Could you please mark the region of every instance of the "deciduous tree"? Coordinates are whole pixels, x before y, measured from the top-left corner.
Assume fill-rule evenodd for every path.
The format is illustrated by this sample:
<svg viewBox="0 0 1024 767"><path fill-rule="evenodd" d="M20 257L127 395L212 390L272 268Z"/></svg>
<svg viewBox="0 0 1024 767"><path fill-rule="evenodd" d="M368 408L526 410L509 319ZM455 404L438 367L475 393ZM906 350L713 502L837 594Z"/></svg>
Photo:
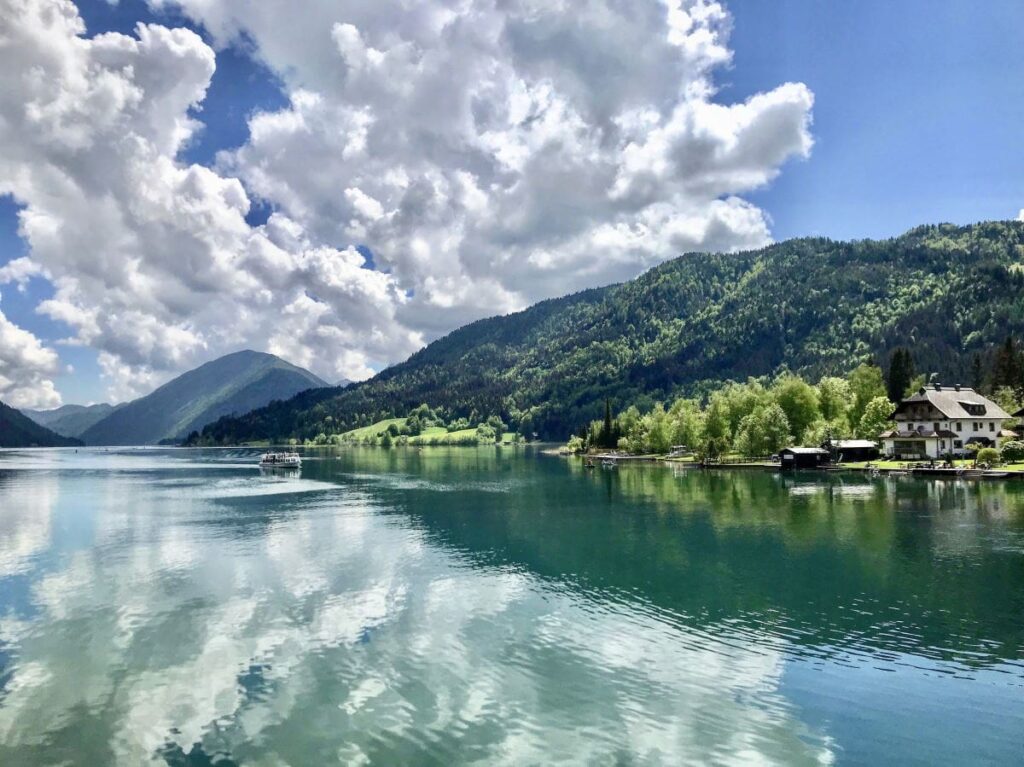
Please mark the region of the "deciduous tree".
<svg viewBox="0 0 1024 767"><path fill-rule="evenodd" d="M895 408L893 404L885 395L874 397L869 401L861 418L857 430L858 436L864 439L876 440L882 432L886 431L890 424L890 418Z"/></svg>

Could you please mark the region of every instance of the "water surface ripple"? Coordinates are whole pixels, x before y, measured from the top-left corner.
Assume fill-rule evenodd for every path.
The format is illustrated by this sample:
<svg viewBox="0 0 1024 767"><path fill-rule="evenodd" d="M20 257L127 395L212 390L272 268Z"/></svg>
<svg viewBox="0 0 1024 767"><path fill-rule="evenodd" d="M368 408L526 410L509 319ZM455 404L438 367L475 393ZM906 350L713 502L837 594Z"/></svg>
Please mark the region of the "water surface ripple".
<svg viewBox="0 0 1024 767"><path fill-rule="evenodd" d="M350 449L309 453L300 475L260 474L252 450L94 450L0 451L0 765L385 764L1021 764L1024 754L1024 484L710 472L645 465L594 471L526 448L412 450Z"/></svg>

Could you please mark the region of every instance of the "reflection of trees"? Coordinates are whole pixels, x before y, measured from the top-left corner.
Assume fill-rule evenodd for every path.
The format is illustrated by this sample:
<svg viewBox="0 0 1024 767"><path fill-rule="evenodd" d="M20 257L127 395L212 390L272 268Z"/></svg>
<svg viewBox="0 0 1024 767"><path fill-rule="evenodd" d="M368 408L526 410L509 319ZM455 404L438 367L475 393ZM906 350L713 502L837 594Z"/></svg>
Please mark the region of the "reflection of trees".
<svg viewBox="0 0 1024 767"><path fill-rule="evenodd" d="M784 666L779 649L721 642L628 602L542 580L521 568L470 566L453 548L428 545L451 534L428 520L473 508L489 516L488 499L549 498L553 505L509 511L524 516L554 514L578 490L562 475L544 473L556 464L497 465L493 459L457 457L456 468L383 476L359 462L309 463L309 474L343 476L343 483L304 493L311 476L294 479L295 496L266 496L252 490L278 489L257 476L166 475L160 471L69 479L68 510L93 519L93 539L32 576L31 594L38 611L31 619L0 622L0 638L18 649L9 693L0 698L0 763L144 764L157 757L171 764L358 763L501 761L513 753L524 763L555 761L606 763L628 756L641 761L710 761L740 740L756 762L781 753L799 764L828 762L830 742L801 723L778 690ZM466 551L479 558L504 541L499 537ZM450 492L458 477L468 477L469 491ZM256 523L243 524L248 507Z"/></svg>
<svg viewBox="0 0 1024 767"><path fill-rule="evenodd" d="M577 464L490 449L342 450L327 460L308 459L298 478L271 480L244 470L141 471L60 478L47 529L13 550L35 612L0 620L0 642L13 653L0 699L0 762L143 763L155 754L173 763L227 754L240 763L257 763L273 748L290 763L309 761L312 747L322 762L429 752L440 761L455 761L471 742L481 760L496 756L517 734L505 728L529 715L524 761L612 761L615 753L642 756L647 733L677 747L664 761L711 760L736 732L777 753L823 756L817 734L803 730L776 692L787 655L911 653L982 665L1021 655L1023 486L885 480L818 474L785 478L758 472L678 472L656 465L585 471ZM11 500L32 483L44 488L54 477L37 473L27 485L0 471L0 500ZM62 548L60 531L77 518L90 519L89 537ZM23 512L3 504L0 519L5 533L21 524ZM50 549L61 549L44 567L30 568Z"/></svg>
<svg viewBox="0 0 1024 767"><path fill-rule="evenodd" d="M551 460L539 462L531 481L504 494L465 492L436 502L417 496L397 505L420 522L432 537L488 563L511 563L548 577L650 600L660 609L700 622L739 621L757 631L770 614L778 625L770 629L802 645L828 646L852 643L869 651L909 651L973 664L1018 657L1024 634L1018 618L1024 611L1024 573L1020 572L1024 486L817 474L785 478L766 472L673 471L662 466L624 465L613 471L585 470L576 463ZM497 475L518 476L518 466L489 468ZM458 482L458 476L437 472L438 482Z"/></svg>

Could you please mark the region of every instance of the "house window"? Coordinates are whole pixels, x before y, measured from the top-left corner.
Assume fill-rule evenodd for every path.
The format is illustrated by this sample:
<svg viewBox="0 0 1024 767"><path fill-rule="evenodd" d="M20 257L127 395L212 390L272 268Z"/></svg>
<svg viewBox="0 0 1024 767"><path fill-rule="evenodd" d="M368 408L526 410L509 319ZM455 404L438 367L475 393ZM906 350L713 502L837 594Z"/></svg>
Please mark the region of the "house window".
<svg viewBox="0 0 1024 767"><path fill-rule="evenodd" d="M940 423L938 422L934 422L933 425L934 429L936 432L939 431L940 427Z"/></svg>
<svg viewBox="0 0 1024 767"><path fill-rule="evenodd" d="M957 422L957 423L956 427L958 431L963 431L962 422Z"/></svg>
<svg viewBox="0 0 1024 767"><path fill-rule="evenodd" d="M941 440L940 444L940 448L943 449L947 448L946 447L946 442L945 440Z"/></svg>
<svg viewBox="0 0 1024 767"><path fill-rule="evenodd" d="M994 432L995 428L995 426L994 422L989 422L989 430L990 432Z"/></svg>
<svg viewBox="0 0 1024 767"><path fill-rule="evenodd" d="M963 444L961 440L955 440L954 443L954 447L957 448L962 448Z"/></svg>
<svg viewBox="0 0 1024 767"><path fill-rule="evenodd" d="M973 430L976 432L980 430L980 423L976 421L973 424Z"/></svg>

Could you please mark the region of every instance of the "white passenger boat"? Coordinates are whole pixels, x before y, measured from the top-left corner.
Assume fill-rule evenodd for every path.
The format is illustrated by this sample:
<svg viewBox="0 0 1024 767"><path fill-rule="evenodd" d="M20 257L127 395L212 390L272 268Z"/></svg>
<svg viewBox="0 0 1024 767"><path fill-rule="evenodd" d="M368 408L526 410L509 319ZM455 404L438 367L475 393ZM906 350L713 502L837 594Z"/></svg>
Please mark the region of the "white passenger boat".
<svg viewBox="0 0 1024 767"><path fill-rule="evenodd" d="M275 468L284 469L299 468L301 465L301 458L298 453L292 452L267 452L261 456L259 464L261 468Z"/></svg>

